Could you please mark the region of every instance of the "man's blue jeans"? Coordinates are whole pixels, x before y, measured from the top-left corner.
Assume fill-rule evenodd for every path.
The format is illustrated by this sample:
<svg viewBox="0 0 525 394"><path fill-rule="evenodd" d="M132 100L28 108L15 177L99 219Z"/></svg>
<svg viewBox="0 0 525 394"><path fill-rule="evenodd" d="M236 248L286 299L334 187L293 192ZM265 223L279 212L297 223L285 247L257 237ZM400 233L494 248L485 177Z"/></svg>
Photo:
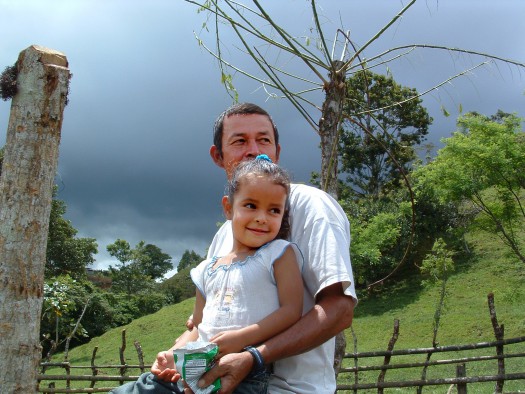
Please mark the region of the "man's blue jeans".
<svg viewBox="0 0 525 394"><path fill-rule="evenodd" d="M145 394L149 393L162 394L182 394L176 383L166 382L156 378L152 373L148 372L141 375L137 381L127 383L110 391L113 394ZM268 392L268 385L270 374L269 372L263 372L251 378L245 379L234 391L235 394L264 394Z"/></svg>

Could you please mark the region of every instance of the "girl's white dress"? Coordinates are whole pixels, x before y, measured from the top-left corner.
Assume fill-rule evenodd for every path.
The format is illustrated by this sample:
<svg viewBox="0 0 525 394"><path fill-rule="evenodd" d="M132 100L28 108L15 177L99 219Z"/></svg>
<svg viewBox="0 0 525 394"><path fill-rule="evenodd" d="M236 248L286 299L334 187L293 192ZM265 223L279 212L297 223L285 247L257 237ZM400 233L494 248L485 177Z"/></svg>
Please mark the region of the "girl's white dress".
<svg viewBox="0 0 525 394"><path fill-rule="evenodd" d="M255 254L242 261L237 261L229 265L223 265L213 268L218 256L213 257L204 261L191 271L191 277L199 292L204 296L206 303L203 312L203 321L198 325L199 339L206 342L213 336L222 331L239 329L258 322L279 308L279 301L277 287L274 276L274 262L280 258L286 249L290 247L295 251L300 270L302 270L303 260L301 253L295 244L282 240L274 240L258 249Z"/></svg>

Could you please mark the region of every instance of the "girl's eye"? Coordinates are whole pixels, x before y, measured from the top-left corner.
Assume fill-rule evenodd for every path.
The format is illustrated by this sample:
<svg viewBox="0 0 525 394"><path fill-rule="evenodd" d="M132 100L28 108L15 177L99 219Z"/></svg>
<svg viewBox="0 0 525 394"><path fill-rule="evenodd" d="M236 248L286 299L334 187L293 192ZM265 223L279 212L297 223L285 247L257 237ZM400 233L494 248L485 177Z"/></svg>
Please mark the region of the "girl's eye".
<svg viewBox="0 0 525 394"><path fill-rule="evenodd" d="M281 212L281 210L277 208L274 208L270 210L271 213L276 214L280 214Z"/></svg>
<svg viewBox="0 0 525 394"><path fill-rule="evenodd" d="M255 209L255 204L251 203L247 203L246 205L245 203L245 207L251 209Z"/></svg>

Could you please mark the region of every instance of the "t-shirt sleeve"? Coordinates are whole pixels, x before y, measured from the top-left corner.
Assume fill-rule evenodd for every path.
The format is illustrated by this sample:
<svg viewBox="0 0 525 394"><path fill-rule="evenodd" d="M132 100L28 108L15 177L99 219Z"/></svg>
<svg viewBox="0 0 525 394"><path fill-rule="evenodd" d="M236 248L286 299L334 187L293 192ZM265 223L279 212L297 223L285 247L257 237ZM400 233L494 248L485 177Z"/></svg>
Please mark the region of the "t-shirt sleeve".
<svg viewBox="0 0 525 394"><path fill-rule="evenodd" d="M207 259L210 259L215 256L223 256L227 254L231 251L233 244L233 238L231 225L231 221L228 220L222 225L215 235L209 248L208 247Z"/></svg>
<svg viewBox="0 0 525 394"><path fill-rule="evenodd" d="M291 219L292 234L291 241L297 244L304 257L303 278L308 289L314 297L324 288L336 283L341 283L346 294L356 299L354 282L350 258L350 227L346 215L338 203L326 193L318 189L302 185L296 185L292 192L291 200L292 204Z"/></svg>
<svg viewBox="0 0 525 394"><path fill-rule="evenodd" d="M197 289L202 295L206 299L206 295L204 290L205 286L205 279L206 269L208 265L209 261L208 259L199 264L198 266L190 270L190 276L195 285Z"/></svg>

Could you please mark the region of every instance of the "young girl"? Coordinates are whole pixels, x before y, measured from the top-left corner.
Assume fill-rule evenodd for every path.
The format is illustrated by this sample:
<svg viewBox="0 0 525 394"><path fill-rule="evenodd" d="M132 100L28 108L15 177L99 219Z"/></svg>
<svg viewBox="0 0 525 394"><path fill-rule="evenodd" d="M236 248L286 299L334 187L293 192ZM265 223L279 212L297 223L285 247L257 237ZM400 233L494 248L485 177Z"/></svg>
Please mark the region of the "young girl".
<svg viewBox="0 0 525 394"><path fill-rule="evenodd" d="M286 329L300 319L303 307L302 256L297 247L285 240L289 233L288 212L288 200L290 189L290 180L286 172L274 163L265 155L260 155L254 160L240 163L232 175L227 187L227 195L223 197L222 204L226 218L232 221L234 244L229 254L205 260L190 272L197 289L193 320L198 329L198 340L218 344L218 358L230 353L243 351L246 347L255 358L254 366L264 361L251 346L256 345ZM252 374L237 387L235 393L266 393L271 367L259 368L256 374ZM172 350L186 344L177 342Z"/></svg>

